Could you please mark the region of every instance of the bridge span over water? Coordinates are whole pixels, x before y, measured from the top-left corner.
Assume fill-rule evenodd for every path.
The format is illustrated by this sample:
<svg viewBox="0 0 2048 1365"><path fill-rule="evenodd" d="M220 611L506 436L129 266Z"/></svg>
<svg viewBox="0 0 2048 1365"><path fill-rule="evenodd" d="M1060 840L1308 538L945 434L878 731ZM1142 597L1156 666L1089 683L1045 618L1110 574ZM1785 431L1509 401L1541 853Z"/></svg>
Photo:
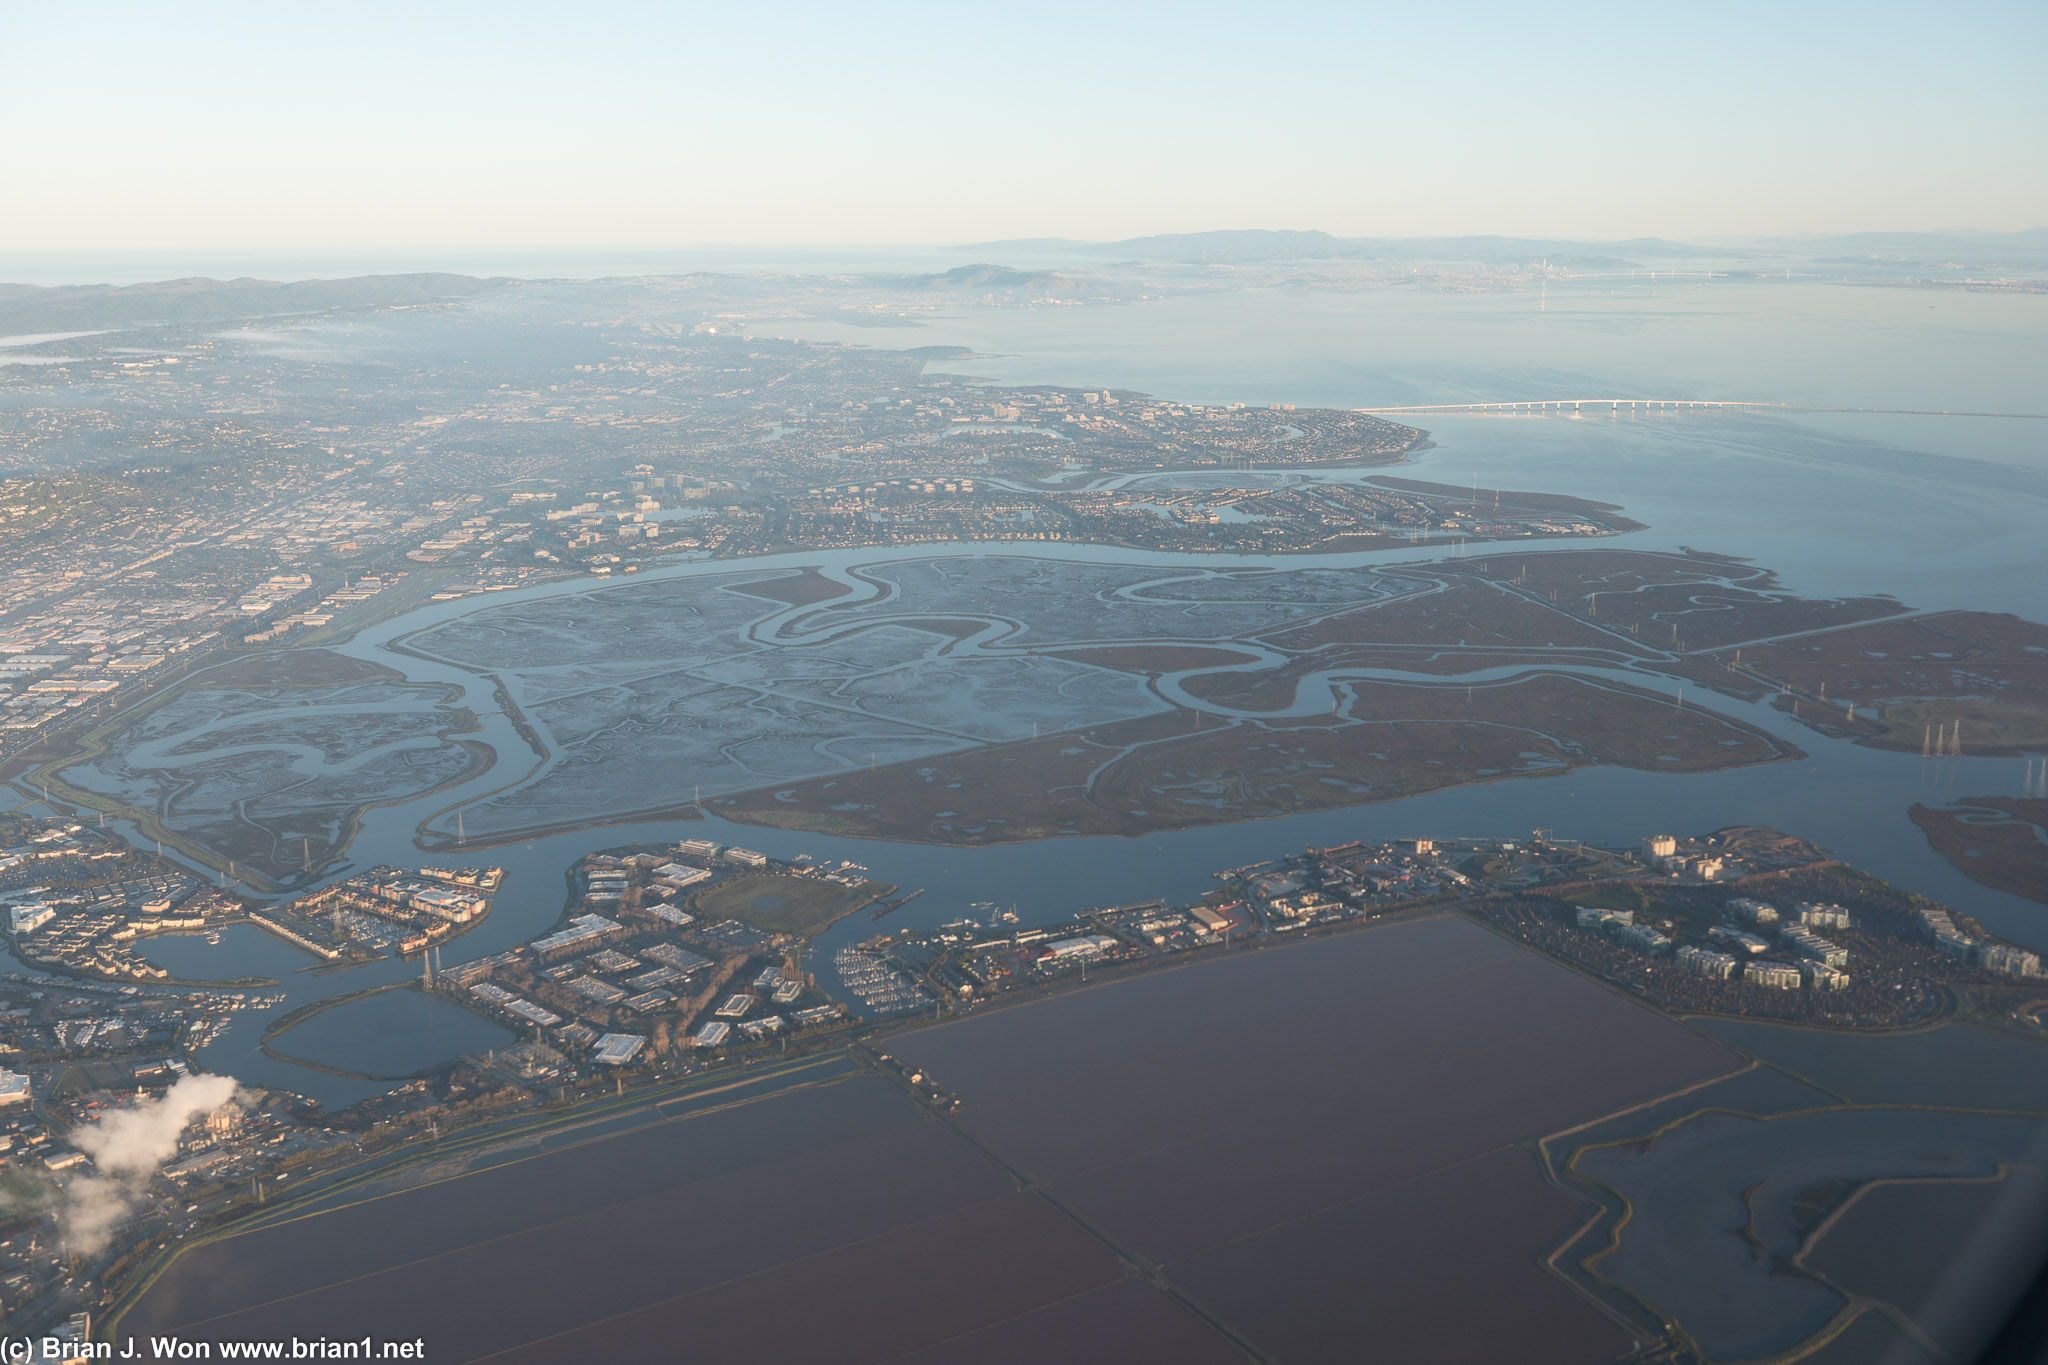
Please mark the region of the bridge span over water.
<svg viewBox="0 0 2048 1365"><path fill-rule="evenodd" d="M1654 398L1588 397L1370 407L1353 409L1361 413L1378 416L1488 414L1534 415L1602 413L1635 415L1648 412L1698 411L1764 411L2001 418L2048 420L2048 414L1953 410L1912 410L1757 401Z"/></svg>

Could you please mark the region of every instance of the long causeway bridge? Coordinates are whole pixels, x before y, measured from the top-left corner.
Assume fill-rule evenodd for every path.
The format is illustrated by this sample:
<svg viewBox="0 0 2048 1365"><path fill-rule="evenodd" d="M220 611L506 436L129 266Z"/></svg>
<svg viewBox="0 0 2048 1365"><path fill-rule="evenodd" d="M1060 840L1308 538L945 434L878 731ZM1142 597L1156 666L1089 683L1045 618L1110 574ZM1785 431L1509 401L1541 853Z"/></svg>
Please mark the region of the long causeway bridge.
<svg viewBox="0 0 2048 1365"><path fill-rule="evenodd" d="M1949 410L1910 410L1755 401L1652 398L1588 397L1354 408L1364 414L1393 417L1424 414L1507 414L1540 415L1560 413L1630 413L1712 410L1801 412L1980 417L2048 420L2048 414Z"/></svg>

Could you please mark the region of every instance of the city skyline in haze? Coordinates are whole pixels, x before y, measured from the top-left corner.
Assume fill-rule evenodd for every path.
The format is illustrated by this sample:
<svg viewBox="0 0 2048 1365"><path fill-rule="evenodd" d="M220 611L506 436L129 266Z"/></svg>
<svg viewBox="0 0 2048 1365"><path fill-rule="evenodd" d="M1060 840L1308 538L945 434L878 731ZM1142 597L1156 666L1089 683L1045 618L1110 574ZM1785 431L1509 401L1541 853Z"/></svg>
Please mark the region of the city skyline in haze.
<svg viewBox="0 0 2048 1365"><path fill-rule="evenodd" d="M961 11L919 6L866 15L804 5L767 15L623 5L571 26L554 9L364 6L333 14L244 7L17 13L9 19L26 61L0 93L0 114L13 129L0 258L51 253L335 251L429 256L557 247L610 251L706 244L957 243L1036 236L1099 240L1214 228L1315 227L1342 236L1514 235L1603 240L1957 229L2012 231L2048 222L2048 182L2024 169L2048 161L2047 101L2026 65L2048 28L2040 7L1990 1L1946 12L1940 27L1906 7L1724 8L1692 16L1593 5L1540 15L1484 4L1441 16L1365 7L1299 6L1245 24L1237 12L1208 6Z"/></svg>

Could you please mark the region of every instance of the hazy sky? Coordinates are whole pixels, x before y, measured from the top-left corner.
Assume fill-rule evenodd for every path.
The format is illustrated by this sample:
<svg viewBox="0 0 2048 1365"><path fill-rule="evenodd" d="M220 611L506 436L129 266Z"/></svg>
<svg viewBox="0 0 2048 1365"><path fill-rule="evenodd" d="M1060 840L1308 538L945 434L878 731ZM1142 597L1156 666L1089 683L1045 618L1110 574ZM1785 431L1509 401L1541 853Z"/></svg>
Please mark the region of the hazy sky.
<svg viewBox="0 0 2048 1365"><path fill-rule="evenodd" d="M1604 237L1963 227L2010 229L2048 222L2048 86L2037 69L2048 23L2042 0L1894 6L1847 5L1045 5L120 5L8 7L0 108L0 253L190 249L632 248L710 243L942 243L1036 234L1096 238L1225 227L1318 227L1344 235L1495 233Z"/></svg>

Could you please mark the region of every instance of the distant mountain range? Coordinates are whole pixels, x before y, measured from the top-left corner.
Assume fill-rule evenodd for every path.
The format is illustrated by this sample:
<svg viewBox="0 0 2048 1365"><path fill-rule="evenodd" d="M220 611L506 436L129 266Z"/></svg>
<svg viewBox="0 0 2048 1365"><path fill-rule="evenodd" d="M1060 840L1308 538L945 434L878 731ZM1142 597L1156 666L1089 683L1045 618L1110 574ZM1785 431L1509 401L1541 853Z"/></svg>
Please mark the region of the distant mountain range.
<svg viewBox="0 0 2048 1365"><path fill-rule="evenodd" d="M1038 296L1072 295L1083 291L1082 281L1048 270L1021 270L999 265L977 263L931 274L879 276L878 280L904 289L943 291L1023 293Z"/></svg>
<svg viewBox="0 0 2048 1365"><path fill-rule="evenodd" d="M2048 227L2011 232L1874 232L1691 242L1652 238L1600 241L1525 237L1345 238L1314 230L1238 230L1165 234L1106 242L1034 237L981 243L954 249L973 253L978 262L935 273L876 274L862 277L872 284L913 292L1041 298L1082 297L1105 287L1090 276L1094 267L1119 261L1179 264L1351 260L1396 265L1525 266L1540 261L1578 272L1676 268L1680 261L1734 274L1852 270L1908 277L2048 271ZM129 285L38 286L0 283L0 335L93 330L156 323L239 319L473 297L516 282L448 273L404 273L288 282L243 277L225 280L195 277ZM989 264L1002 258L1023 259L1026 266Z"/></svg>
<svg viewBox="0 0 2048 1365"><path fill-rule="evenodd" d="M1166 234L1107 242L1092 242L1055 238L1021 239L971 244L965 250L993 254L1071 255L1102 259L1141 260L1179 263L1349 259L1368 260L1491 262L1523 262L1551 256L1581 256L1594 253L1620 260L1699 257L1702 248L1654 239L1593 243L1548 239L1477 236L1446 238L1341 238L1322 231L1252 229Z"/></svg>
<svg viewBox="0 0 2048 1365"><path fill-rule="evenodd" d="M1367 260L1393 262L1528 263L1543 260L1580 269L1621 268L1680 260L1737 260L1909 266L1919 264L2048 265L2048 227L2013 232L1873 233L1777 237L1693 244L1651 237L1609 241L1493 236L1406 238L1343 238L1321 231L1255 229L1165 234L1104 242L1059 238L1029 238L969 244L961 249L992 256L1068 257L1073 259L1235 263L1296 260Z"/></svg>
<svg viewBox="0 0 2048 1365"><path fill-rule="evenodd" d="M506 281L440 273L365 276L346 279L284 282L244 278L225 280L190 278L122 286L103 285L46 287L0 284L0 335L45 331L81 330L159 322L199 321L318 311L333 308L412 303L468 296L502 286Z"/></svg>

